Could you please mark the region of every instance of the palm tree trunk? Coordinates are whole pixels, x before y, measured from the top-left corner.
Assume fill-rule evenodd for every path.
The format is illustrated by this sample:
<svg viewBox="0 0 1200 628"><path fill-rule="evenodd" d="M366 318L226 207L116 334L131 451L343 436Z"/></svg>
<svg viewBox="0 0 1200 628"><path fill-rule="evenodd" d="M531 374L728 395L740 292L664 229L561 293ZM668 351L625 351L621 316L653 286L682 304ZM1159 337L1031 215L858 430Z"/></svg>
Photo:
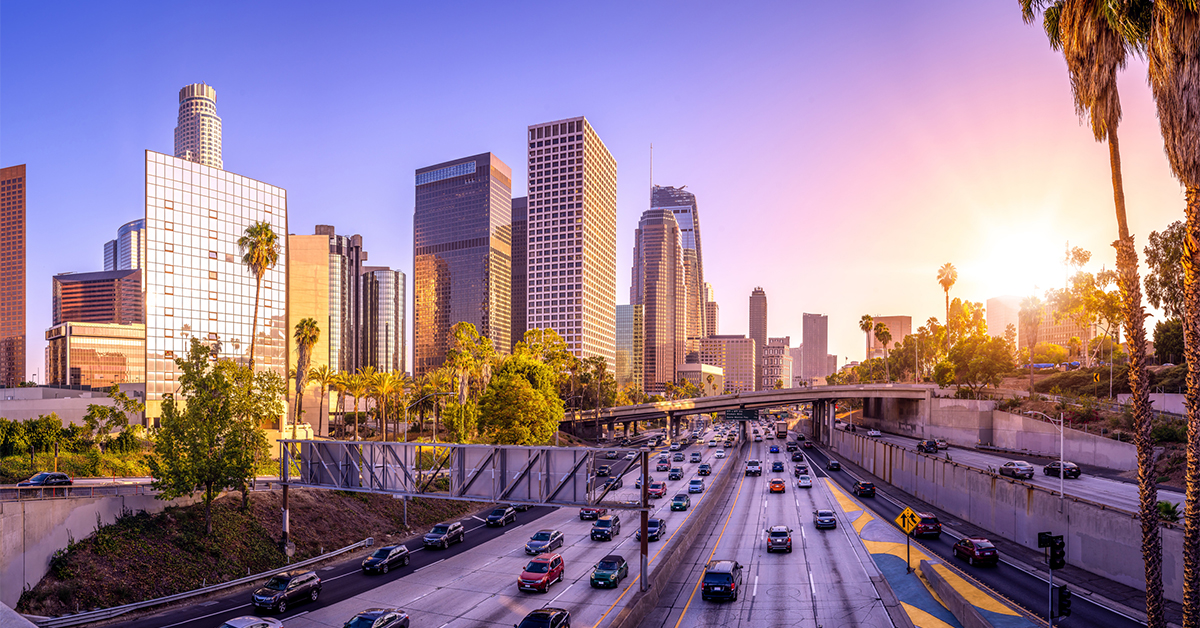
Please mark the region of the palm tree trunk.
<svg viewBox="0 0 1200 628"><path fill-rule="evenodd" d="M945 328L945 345L946 354L948 355L950 348L950 315L949 308L948 287L945 291L945 309L946 313ZM1032 357L1032 349L1031 351L1031 359Z"/></svg>
<svg viewBox="0 0 1200 628"><path fill-rule="evenodd" d="M1186 453L1184 520L1184 581L1183 604L1184 626L1195 627L1200 621L1200 573L1200 550L1197 546L1200 541L1200 263L1200 249L1197 245L1200 241L1200 187L1187 187L1186 192L1186 231L1183 257L1185 298L1183 319L1185 356L1187 367L1185 403L1188 417L1188 437Z"/></svg>
<svg viewBox="0 0 1200 628"><path fill-rule="evenodd" d="M253 374L256 344L257 315L259 310L261 291L262 275L256 275L256 292L252 322L252 329L249 359L249 369Z"/></svg>

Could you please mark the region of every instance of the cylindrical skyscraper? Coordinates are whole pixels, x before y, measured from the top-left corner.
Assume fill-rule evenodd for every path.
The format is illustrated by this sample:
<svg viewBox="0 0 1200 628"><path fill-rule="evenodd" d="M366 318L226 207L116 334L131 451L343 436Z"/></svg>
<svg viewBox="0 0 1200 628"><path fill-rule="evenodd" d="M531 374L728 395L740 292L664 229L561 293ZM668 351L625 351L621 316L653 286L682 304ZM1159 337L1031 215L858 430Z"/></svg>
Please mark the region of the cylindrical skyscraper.
<svg viewBox="0 0 1200 628"><path fill-rule="evenodd" d="M216 97L215 88L202 83L185 86L180 90L178 122L175 131L175 156L184 159L223 170L221 118L216 115Z"/></svg>

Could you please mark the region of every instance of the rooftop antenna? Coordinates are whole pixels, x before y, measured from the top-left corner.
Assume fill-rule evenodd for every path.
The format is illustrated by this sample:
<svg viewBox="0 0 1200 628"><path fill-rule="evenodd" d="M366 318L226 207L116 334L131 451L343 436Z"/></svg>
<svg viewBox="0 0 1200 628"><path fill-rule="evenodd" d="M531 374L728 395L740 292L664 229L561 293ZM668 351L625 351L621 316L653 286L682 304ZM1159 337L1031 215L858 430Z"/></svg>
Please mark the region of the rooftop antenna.
<svg viewBox="0 0 1200 628"><path fill-rule="evenodd" d="M650 146L650 182L653 191L653 145L651 141Z"/></svg>

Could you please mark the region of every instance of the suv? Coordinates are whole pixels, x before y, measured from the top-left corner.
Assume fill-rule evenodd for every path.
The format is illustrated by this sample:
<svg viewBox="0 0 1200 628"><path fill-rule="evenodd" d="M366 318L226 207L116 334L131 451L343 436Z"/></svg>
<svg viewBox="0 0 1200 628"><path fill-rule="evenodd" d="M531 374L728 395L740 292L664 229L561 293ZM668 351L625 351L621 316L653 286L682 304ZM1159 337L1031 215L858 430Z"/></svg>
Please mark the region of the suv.
<svg viewBox="0 0 1200 628"><path fill-rule="evenodd" d="M628 576L628 564L622 556L615 554L610 554L603 557L595 567L590 579L590 585L594 588L615 588L619 586L620 580Z"/></svg>
<svg viewBox="0 0 1200 628"><path fill-rule="evenodd" d="M875 497L876 491L874 484L870 482L858 481L853 485L853 491L856 496L860 497Z"/></svg>
<svg viewBox="0 0 1200 628"><path fill-rule="evenodd" d="M580 520L596 520L600 517L607 515L608 513L607 508L591 507L581 507L579 515Z"/></svg>
<svg viewBox="0 0 1200 628"><path fill-rule="evenodd" d="M719 599L737 600L742 582L742 566L734 560L714 560L707 563L702 582L702 600Z"/></svg>
<svg viewBox="0 0 1200 628"><path fill-rule="evenodd" d="M424 546L429 547L441 547L445 549L453 542L461 542L465 540L465 528L461 522L453 522L451 523L443 523L435 525L431 531L424 536L423 541Z"/></svg>
<svg viewBox="0 0 1200 628"><path fill-rule="evenodd" d="M917 443L916 449L918 452L925 453L936 454L938 451L938 447L935 440L922 440Z"/></svg>
<svg viewBox="0 0 1200 628"><path fill-rule="evenodd" d="M510 522L516 523L516 510L510 506L496 507L486 518L485 525L489 527L495 526L500 527L504 527Z"/></svg>
<svg viewBox="0 0 1200 628"><path fill-rule="evenodd" d="M614 514L600 517L593 525L590 535L592 540L601 540L612 541L620 532L620 521L619 516Z"/></svg>
<svg viewBox="0 0 1200 628"><path fill-rule="evenodd" d="M697 451L692 453L689 461L692 463L697 463L701 462L702 458L701 453Z"/></svg>
<svg viewBox="0 0 1200 628"><path fill-rule="evenodd" d="M515 628L569 628L570 624L570 612L564 609L549 607L544 607L530 612L526 616Z"/></svg>
<svg viewBox="0 0 1200 628"><path fill-rule="evenodd" d="M936 515L931 513L917 512L919 520L912 533L914 537L919 537L929 535L940 537L941 531L941 525Z"/></svg>
<svg viewBox="0 0 1200 628"><path fill-rule="evenodd" d="M407 566L410 561L410 555L405 545L393 545L380 548L362 561L362 570L367 573L376 572L387 574L392 564L397 563L401 566Z"/></svg>
<svg viewBox="0 0 1200 628"><path fill-rule="evenodd" d="M698 466L697 473L703 476L711 475L712 469L711 464L705 463Z"/></svg>
<svg viewBox="0 0 1200 628"><path fill-rule="evenodd" d="M785 526L773 526L767 530L767 553L777 550L785 551L788 553L792 553L792 548L791 529Z"/></svg>
<svg viewBox="0 0 1200 628"><path fill-rule="evenodd" d="M682 468L678 467L672 467L668 475L668 480L679 480L683 478L684 473Z"/></svg>
<svg viewBox="0 0 1200 628"><path fill-rule="evenodd" d="M608 465L601 465L597 468L595 476L599 478L602 477L608 477L611 471L611 467Z"/></svg>
<svg viewBox="0 0 1200 628"><path fill-rule="evenodd" d="M748 460L745 469L745 476L755 475L756 476L761 476L762 472L762 466L760 461L756 460Z"/></svg>
<svg viewBox="0 0 1200 628"><path fill-rule="evenodd" d="M345 624L345 628L410 628L410 618L406 612L397 608L371 608L358 613ZM245 628L253 628L251 625Z"/></svg>
<svg viewBox="0 0 1200 628"><path fill-rule="evenodd" d="M543 591L548 591L550 585L563 579L564 571L564 562L560 554L543 554L531 560L517 579L518 590Z"/></svg>
<svg viewBox="0 0 1200 628"><path fill-rule="evenodd" d="M999 468L999 474L1003 476L1009 476L1015 479L1019 478L1032 479L1034 472L1034 468L1030 463L1023 461L1008 461Z"/></svg>
<svg viewBox="0 0 1200 628"><path fill-rule="evenodd" d="M274 575L263 587L256 590L252 596L253 606L257 608L281 613L285 612L289 605L305 601L317 601L321 587L321 580L313 570L295 570Z"/></svg>

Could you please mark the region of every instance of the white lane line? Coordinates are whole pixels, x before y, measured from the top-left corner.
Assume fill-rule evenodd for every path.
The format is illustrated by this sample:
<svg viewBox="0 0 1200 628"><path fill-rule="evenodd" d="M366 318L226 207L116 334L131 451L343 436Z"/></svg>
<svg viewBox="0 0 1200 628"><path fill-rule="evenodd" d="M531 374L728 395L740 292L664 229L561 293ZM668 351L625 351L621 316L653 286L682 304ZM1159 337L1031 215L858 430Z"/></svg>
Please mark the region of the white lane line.
<svg viewBox="0 0 1200 628"><path fill-rule="evenodd" d="M486 527L485 525L481 525L473 528L472 528L465 530L469 532L477 530L481 528Z"/></svg>
<svg viewBox="0 0 1200 628"><path fill-rule="evenodd" d="M418 600L422 599L423 597L427 596L436 591L441 590L441 587L439 587L426 592L419 596L408 602L410 605ZM811 579L811 573L810 576Z"/></svg>
<svg viewBox="0 0 1200 628"><path fill-rule="evenodd" d="M552 603L556 601L563 595L572 587L573 587L574 583L568 585L563 591L550 601Z"/></svg>
<svg viewBox="0 0 1200 628"><path fill-rule="evenodd" d="M435 562L425 566L415 569L413 573L415 573L427 568L435 565L445 561L447 559L439 559L439 560Z"/></svg>
<svg viewBox="0 0 1200 628"><path fill-rule="evenodd" d="M800 528L802 536L802 538L806 540L806 536L805 529L801 524ZM811 578L811 573L810 576Z"/></svg>
<svg viewBox="0 0 1200 628"><path fill-rule="evenodd" d="M206 615L189 619L164 626L160 628L170 628L184 624L190 623L196 621L235 610L250 607L252 604L245 604L239 606L219 611Z"/></svg>
<svg viewBox="0 0 1200 628"><path fill-rule="evenodd" d="M815 591L815 586L812 573L810 570L808 574L810 586L810 590L814 600L816 596Z"/></svg>
<svg viewBox="0 0 1200 628"><path fill-rule="evenodd" d="M478 520L478 521L486 523L486 520L475 515L472 515L472 518Z"/></svg>
<svg viewBox="0 0 1200 628"><path fill-rule="evenodd" d="M756 597L758 584L759 576L756 575L755 578L754 585L752 593L752 597Z"/></svg>
<svg viewBox="0 0 1200 628"><path fill-rule="evenodd" d="M336 576L321 579L322 582L328 582L336 580L350 575L359 573L359 570L349 572Z"/></svg>

